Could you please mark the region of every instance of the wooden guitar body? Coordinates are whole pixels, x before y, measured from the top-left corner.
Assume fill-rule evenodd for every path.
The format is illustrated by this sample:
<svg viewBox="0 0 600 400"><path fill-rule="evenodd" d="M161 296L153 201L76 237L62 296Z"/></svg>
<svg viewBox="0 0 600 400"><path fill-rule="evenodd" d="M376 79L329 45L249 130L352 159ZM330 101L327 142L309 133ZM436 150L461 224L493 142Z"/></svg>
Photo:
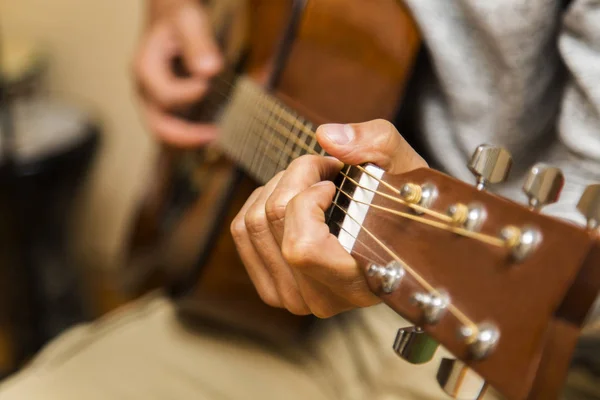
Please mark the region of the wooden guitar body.
<svg viewBox="0 0 600 400"><path fill-rule="evenodd" d="M240 72L266 88L277 98L316 124L328 122L356 122L380 118L393 119L400 103L420 42L416 26L405 8L397 0L359 1L334 0L284 1L280 0L252 0L242 6L236 2L227 10L216 14L229 20L229 28L246 24L243 51L234 51L230 61ZM156 178L141 208L130 239L128 266L138 289L166 281L180 302L182 311L204 316L259 334L279 338L291 337L300 333L309 320L265 305L257 295L238 257L229 230L231 221L257 184L243 174L213 147L199 152L164 149Z"/></svg>
<svg viewBox="0 0 600 400"><path fill-rule="evenodd" d="M224 47L229 68L213 83L210 96L184 114L192 119L216 121L221 131L217 143L200 151L164 150L157 174L131 237L129 263L138 282L158 276L158 284L167 284L183 315L194 315L271 339L288 340L299 337L311 320L266 306L257 295L238 257L229 229L232 220L256 186L265 183L301 154L325 154L314 138L317 125L328 122L343 123L396 118L420 44L418 30L407 11L397 0L250 0L246 3L216 1L217 37ZM600 204L600 185L588 186L578 207L588 218L588 231L485 191L485 174L503 167L507 176L511 158L504 149L487 145L479 147L470 166L482 178L476 188L428 168L390 177L375 165L346 166L335 181L338 190L326 218L343 246L359 261L372 291L399 314L419 328L412 333L401 332L403 338L425 334L458 358L442 365L437 378L445 391L456 398L468 372L481 375L473 387L480 395L488 385L512 399L557 399L578 334L600 288L598 269L600 242L597 229ZM538 183L547 166L532 167L533 176ZM554 175L552 187L562 188L562 176ZM220 95L225 101L214 103L213 95Z"/></svg>

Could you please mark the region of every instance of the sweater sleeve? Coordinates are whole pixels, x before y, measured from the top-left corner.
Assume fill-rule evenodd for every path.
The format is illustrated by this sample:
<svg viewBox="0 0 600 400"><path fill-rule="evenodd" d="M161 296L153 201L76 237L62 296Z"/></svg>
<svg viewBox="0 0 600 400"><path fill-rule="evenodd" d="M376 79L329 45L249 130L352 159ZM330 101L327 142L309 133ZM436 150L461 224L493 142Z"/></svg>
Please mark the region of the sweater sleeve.
<svg viewBox="0 0 600 400"><path fill-rule="evenodd" d="M578 0L573 2L564 14L559 35L559 52L568 72L567 80L564 90L558 124L559 139L562 144L551 157L564 169L567 181L563 192L564 206L558 205L551 210L556 214L583 222L581 216L571 214L577 212L566 208L567 203L575 204L587 184L600 183L600 2L592 0Z"/></svg>

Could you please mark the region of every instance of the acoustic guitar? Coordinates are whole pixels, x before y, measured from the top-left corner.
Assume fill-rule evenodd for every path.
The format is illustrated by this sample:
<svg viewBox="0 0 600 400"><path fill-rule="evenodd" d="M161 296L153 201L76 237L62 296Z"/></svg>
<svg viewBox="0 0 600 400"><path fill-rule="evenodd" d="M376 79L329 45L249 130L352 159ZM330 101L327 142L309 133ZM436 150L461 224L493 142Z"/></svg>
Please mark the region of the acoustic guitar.
<svg viewBox="0 0 600 400"><path fill-rule="evenodd" d="M416 327L401 329L393 347L406 360L413 363L427 362L440 344L457 358L444 360L438 374L438 381L452 398L480 398L490 386L510 399L558 399L578 336L600 287L600 243L597 229L600 218L600 184L588 187L577 206L589 220L587 229L538 213L542 206L556 200L563 183L561 171L546 165L535 165L523 187L531 200L524 206L490 193L485 188L506 178L510 168L510 156L504 149L482 144L469 163L478 180L473 186L428 168L390 177L375 165L346 166L336 180L337 194L327 216L332 231L363 268L372 291ZM159 179L140 214L132 243L131 261L144 271L162 270L183 310L206 316L258 333L285 336L301 333L306 320L262 305L239 261L229 233L230 222L253 188L287 167L292 160L304 154L325 154L315 139L315 126L325 122L354 122L395 116L420 44L416 26L405 9L396 0L358 1L329 0L284 2L275 1L251 1L247 10L248 34L234 53L239 64L214 83L213 90L227 101L203 104L191 114L205 118L213 116L222 130L215 147L192 153L165 151ZM237 26L233 12L224 26ZM222 43L230 43L232 37L219 32Z"/></svg>
<svg viewBox="0 0 600 400"><path fill-rule="evenodd" d="M131 230L125 274L126 285L134 294L165 282L180 302L181 308L257 334L284 340L300 335L312 320L268 307L260 300L239 259L229 231L230 222L253 190L296 157L307 153L309 147L320 153L319 145L302 130L312 131L318 124L331 121L348 122L395 117L421 43L416 26L406 9L397 0L355 1L338 0L308 1L255 0L248 1L219 0L207 4L212 15L217 36L227 61L226 69L212 84L211 91L203 102L190 110L178 110L192 120L224 121L223 131L246 125L248 129L222 137L223 143L198 151L187 151L165 148ZM279 153L277 166L271 164L270 153ZM270 146L257 132L273 136ZM284 142L280 149L275 145L279 139ZM306 146L294 141L297 136ZM285 137L279 138L279 132L285 132ZM244 169L245 164L255 168Z"/></svg>

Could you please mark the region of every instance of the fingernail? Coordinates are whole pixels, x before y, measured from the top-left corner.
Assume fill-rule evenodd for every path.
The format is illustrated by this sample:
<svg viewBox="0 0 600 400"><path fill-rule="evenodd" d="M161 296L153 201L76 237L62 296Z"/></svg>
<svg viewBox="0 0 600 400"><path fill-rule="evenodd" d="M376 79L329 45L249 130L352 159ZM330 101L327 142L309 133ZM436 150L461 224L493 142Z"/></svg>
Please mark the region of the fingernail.
<svg viewBox="0 0 600 400"><path fill-rule="evenodd" d="M355 137L353 128L349 125L343 124L327 124L322 126L325 134L329 140L339 145L344 145L349 143Z"/></svg>

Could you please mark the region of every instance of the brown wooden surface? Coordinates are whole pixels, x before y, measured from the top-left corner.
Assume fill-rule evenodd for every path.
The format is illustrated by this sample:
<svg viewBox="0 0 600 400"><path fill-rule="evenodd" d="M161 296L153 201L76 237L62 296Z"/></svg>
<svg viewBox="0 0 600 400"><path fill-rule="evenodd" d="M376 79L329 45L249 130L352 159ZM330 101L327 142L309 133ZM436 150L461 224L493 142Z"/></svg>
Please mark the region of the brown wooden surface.
<svg viewBox="0 0 600 400"><path fill-rule="evenodd" d="M484 205L488 215L481 232L496 236L505 225L531 225L537 227L543 235L543 241L535 253L520 263L513 262L505 249L485 244L450 232L373 209L367 215L364 226L386 244L423 278L435 288L444 289L449 293L452 303L475 323L492 322L499 327L501 338L494 352L482 362L470 361L467 346L456 334L462 323L448 312L438 324L432 326L425 324L424 328L458 358L465 360L493 386L509 398L522 399L528 394L537 370L547 333L555 312L584 262L592 242L587 233L571 224L537 214L520 205L487 193L478 191L472 186L429 169L420 169L397 177L385 176L386 180L398 188L409 182L419 184L430 182L437 186L440 195L432 208L443 212L452 204L477 202ZM425 290L408 274L394 294L381 296L386 303L415 324L422 324L422 311L410 303L410 296L417 291ZM358 238L387 260L392 260L363 230ZM377 195L373 204L398 209L398 204ZM371 280L372 287L376 290L375 282ZM360 244L354 250L361 251Z"/></svg>
<svg viewBox="0 0 600 400"><path fill-rule="evenodd" d="M354 122L377 118L392 118L408 78L419 42L416 27L404 9L394 0L366 1L310 0L307 6L276 92L284 99L297 106L298 110L316 121ZM266 327L273 328L277 337L293 337L307 320L264 305L256 293L238 257L229 232L229 222L244 202L253 185L245 181L221 229L220 235L207 264L203 266L200 281L193 291L193 296L181 300L183 310L210 316L254 332L264 332ZM184 213L184 217L169 232L157 239L153 247L160 250L161 256L147 252L144 259L158 259L169 270L168 275L186 276L195 265L205 233L209 231L208 216L216 214L219 204L210 202L220 198L225 188L218 178L202 186L208 196L200 199ZM270 74L282 33L289 18L292 2L279 0L251 0L248 8L248 36L246 40L250 47L246 73L264 85ZM150 207L143 216L157 212L160 199L151 198L146 202ZM161 190L151 192L153 197L166 196L168 186L163 185ZM149 248L146 239L143 247ZM147 239L143 234L137 237Z"/></svg>
<svg viewBox="0 0 600 400"><path fill-rule="evenodd" d="M559 398L568 372L574 350L581 335L584 324L588 322L590 309L597 297L600 286L600 244L598 232L589 232L590 240L594 241L593 247L559 307L548 330L540 363L532 389L528 399L533 400L543 400L553 398Z"/></svg>
<svg viewBox="0 0 600 400"><path fill-rule="evenodd" d="M556 313L557 317L565 320L579 327L583 326L587 316L589 309L597 298L600 288L600 236L597 231L590 233L590 240L594 240L595 244L579 273L567 293L563 302Z"/></svg>
<svg viewBox="0 0 600 400"><path fill-rule="evenodd" d="M217 243L211 250L211 256L203 267L199 281L194 287L192 294L183 298L179 303L183 311L207 317L229 325L243 329L250 333L277 340L295 340L309 322L309 318L297 317L284 310L266 306L259 297L240 260L229 230L229 226L237 213L256 186L250 179L244 179L238 187L233 201L228 210L227 217L221 226Z"/></svg>
<svg viewBox="0 0 600 400"><path fill-rule="evenodd" d="M527 397L528 400L536 400L559 399L560 395L564 388L565 381L569 368L571 358L579 337L580 329L576 326L561 319L555 319L549 325L545 339L538 370L530 392Z"/></svg>
<svg viewBox="0 0 600 400"><path fill-rule="evenodd" d="M595 287L586 284L597 272L591 268L578 275L578 271L591 245L591 237L572 226L533 214L516 204L476 191L470 186L429 171L421 170L392 180L398 188L406 180L418 183L422 180L435 181L442 195L434 207L443 210L453 202L478 200L486 205L489 217L482 231L495 235L503 225L533 223L543 231L543 246L529 259L517 266L507 260L506 251L443 231L372 211L365 223L433 285L448 290L454 304L476 322L491 321L500 326L501 338L498 347L488 359L470 364L495 387L510 398L546 398L555 389L544 381L561 377L571 349L560 341L563 336L569 345L576 330L572 322L580 321ZM314 122L356 122L379 118L391 118L397 108L419 44L418 30L408 15L396 0L360 1L334 0L313 0L308 3L276 91L278 97ZM290 336L301 331L305 321L285 312L267 307L259 299L238 257L229 233L229 223L255 185L247 179L242 184L222 226L219 236L191 296L180 300L182 310L216 319L260 334ZM166 247L171 255L161 259L167 263L172 259L171 272L188 272L197 256L210 219L203 216L218 211L217 203L227 186L219 179L228 179L230 168L226 165L204 189L209 195L193 204L171 234ZM289 13L291 2L278 0L253 0L249 9L250 47L248 74L264 83L271 71L276 48ZM456 336L457 320L447 315L437 326L424 327L460 358L468 359L466 347ZM409 305L408 296L420 287L407 278L398 292L384 298L395 310L416 323L420 322L420 311ZM375 248L373 241L363 233L359 239ZM377 205L397 206L378 197ZM575 294L562 301L568 290ZM553 317L558 308L560 319ZM161 204L155 199L148 204ZM578 298L580 290L587 294Z"/></svg>
<svg viewBox="0 0 600 400"><path fill-rule="evenodd" d="M393 118L411 73L420 42L417 28L409 13L395 0L362 1L328 0L324 1L308 1L298 34L286 63L277 92L285 100L293 100L290 105L317 123L328 122L359 122L379 118Z"/></svg>

